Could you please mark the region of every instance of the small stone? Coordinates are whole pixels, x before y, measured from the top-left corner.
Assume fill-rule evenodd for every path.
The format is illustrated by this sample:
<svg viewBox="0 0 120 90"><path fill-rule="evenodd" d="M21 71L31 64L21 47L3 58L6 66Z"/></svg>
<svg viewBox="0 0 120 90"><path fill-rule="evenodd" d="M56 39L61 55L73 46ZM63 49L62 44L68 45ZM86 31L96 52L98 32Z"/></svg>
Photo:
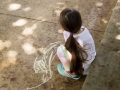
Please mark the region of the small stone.
<svg viewBox="0 0 120 90"><path fill-rule="evenodd" d="M16 81L16 78L11 78L10 80L12 81Z"/></svg>

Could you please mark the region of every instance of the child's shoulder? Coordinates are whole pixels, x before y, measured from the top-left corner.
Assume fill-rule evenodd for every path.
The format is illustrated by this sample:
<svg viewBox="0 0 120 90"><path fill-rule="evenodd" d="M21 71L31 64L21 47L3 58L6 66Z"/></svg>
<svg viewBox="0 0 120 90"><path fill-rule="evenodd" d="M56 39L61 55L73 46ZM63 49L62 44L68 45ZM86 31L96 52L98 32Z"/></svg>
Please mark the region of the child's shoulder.
<svg viewBox="0 0 120 90"><path fill-rule="evenodd" d="M82 37L86 35L90 34L88 29L83 26L81 26L81 31L80 31L76 34L73 36L78 37L78 36Z"/></svg>

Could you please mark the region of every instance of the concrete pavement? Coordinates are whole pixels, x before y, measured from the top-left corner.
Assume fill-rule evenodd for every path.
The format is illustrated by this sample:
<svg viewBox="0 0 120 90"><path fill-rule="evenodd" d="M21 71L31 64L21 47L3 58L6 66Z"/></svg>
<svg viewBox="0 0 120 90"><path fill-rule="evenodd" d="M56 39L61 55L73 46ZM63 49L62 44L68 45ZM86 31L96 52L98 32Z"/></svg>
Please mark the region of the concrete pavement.
<svg viewBox="0 0 120 90"><path fill-rule="evenodd" d="M30 87L35 86L41 83L41 75L39 74L35 74L33 68L34 59L36 58L36 51L39 47L40 48L42 54L42 51L47 45L51 43L59 40L64 42L61 32L61 29L58 23L58 19L60 11L63 9L67 7L72 7L80 11L81 14L83 19L83 25L89 29L95 41L96 47L97 49L99 45L105 29L117 0L63 0L11 0L1 0L0 7L0 90L26 90L27 87ZM58 63L60 63L57 57L56 57L52 65L53 74L53 78L49 81L38 88L34 89L37 90L68 90L66 89L72 90L76 90L81 89L82 86L85 78L81 78L80 81L75 81L71 79L64 77L60 76L57 71L56 67Z"/></svg>
<svg viewBox="0 0 120 90"><path fill-rule="evenodd" d="M96 58L92 64L90 70L90 72L87 77L83 86L82 90L120 90L120 83L119 85L120 79L120 0L118 0L118 1L114 9L114 11L112 15L106 30L102 40L99 48L97 54Z"/></svg>

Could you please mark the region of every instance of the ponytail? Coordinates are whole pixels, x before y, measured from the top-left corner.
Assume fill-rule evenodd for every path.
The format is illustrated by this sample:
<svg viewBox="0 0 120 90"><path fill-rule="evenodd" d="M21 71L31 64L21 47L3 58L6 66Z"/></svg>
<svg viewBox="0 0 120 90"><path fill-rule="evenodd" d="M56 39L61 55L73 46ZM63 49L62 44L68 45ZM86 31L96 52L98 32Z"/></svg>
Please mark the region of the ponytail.
<svg viewBox="0 0 120 90"><path fill-rule="evenodd" d="M83 56L83 52L84 54L85 52L79 44L75 39L73 36L73 34L71 33L65 44L66 49L71 53L72 57L70 65L70 73L74 73L73 72L77 74L77 75L81 75L83 72L83 65L82 64L85 60Z"/></svg>

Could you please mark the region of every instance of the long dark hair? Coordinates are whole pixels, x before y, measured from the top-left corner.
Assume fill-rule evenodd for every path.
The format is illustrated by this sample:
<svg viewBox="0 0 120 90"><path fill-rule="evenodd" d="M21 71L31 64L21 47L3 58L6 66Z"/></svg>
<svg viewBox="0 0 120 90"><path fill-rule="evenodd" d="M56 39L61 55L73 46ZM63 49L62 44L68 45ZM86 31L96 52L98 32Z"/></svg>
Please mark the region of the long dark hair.
<svg viewBox="0 0 120 90"><path fill-rule="evenodd" d="M70 34L70 35L66 41L65 46L67 50L71 53L72 57L70 65L70 73L71 73L75 72L77 75L81 75L83 72L83 67L82 63L86 60L85 59L83 55L83 53L87 54L86 53L76 40L73 36L73 34L78 32L80 29L82 25L81 15L80 14L77 10L68 8L64 9L60 14L60 16L59 20L61 25L63 29L71 33Z"/></svg>

